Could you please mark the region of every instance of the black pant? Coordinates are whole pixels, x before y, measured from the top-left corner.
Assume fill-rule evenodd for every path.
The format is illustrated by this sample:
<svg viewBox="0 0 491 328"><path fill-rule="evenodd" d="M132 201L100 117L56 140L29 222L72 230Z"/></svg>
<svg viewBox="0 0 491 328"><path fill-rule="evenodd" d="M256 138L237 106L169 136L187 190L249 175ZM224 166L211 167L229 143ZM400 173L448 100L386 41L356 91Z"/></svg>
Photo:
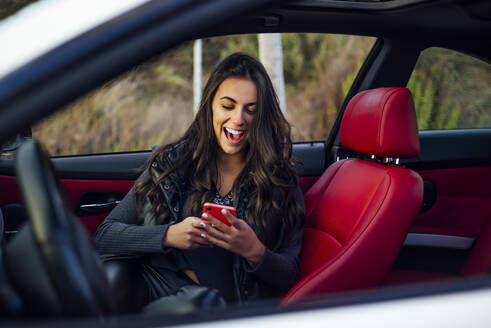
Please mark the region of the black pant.
<svg viewBox="0 0 491 328"><path fill-rule="evenodd" d="M159 298L176 294L182 287L189 285L197 285L188 276L181 271L176 272L169 269L154 267L146 263L146 261L139 259L110 259L104 261L106 275L113 290L116 301L121 312L134 312L139 311L147 304Z"/></svg>
<svg viewBox="0 0 491 328"><path fill-rule="evenodd" d="M189 278L183 271L174 271L164 268L155 267L148 264L141 264L140 269L140 273L145 281L148 290L149 302L162 297L176 294L182 287L189 285L196 285L194 281Z"/></svg>

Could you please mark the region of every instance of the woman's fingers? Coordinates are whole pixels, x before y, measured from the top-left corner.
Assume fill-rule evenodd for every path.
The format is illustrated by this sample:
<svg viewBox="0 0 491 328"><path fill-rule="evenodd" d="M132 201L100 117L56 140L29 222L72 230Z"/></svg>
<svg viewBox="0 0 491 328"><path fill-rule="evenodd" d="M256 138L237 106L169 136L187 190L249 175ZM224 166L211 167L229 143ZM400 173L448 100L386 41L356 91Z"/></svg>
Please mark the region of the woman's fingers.
<svg viewBox="0 0 491 328"><path fill-rule="evenodd" d="M203 229L206 224L200 218L196 217L190 217L191 219L191 225L195 228L199 229Z"/></svg>
<svg viewBox="0 0 491 328"><path fill-rule="evenodd" d="M206 232L206 237L209 242L214 245L228 250L232 249L231 242L238 231L232 226L227 225L210 214L205 215L202 216L206 219L206 223L204 228Z"/></svg>
<svg viewBox="0 0 491 328"><path fill-rule="evenodd" d="M245 221L239 219L226 210L222 211L222 212L227 219L232 223L232 226L228 226L209 214L205 217L207 221L205 229L207 233L207 238L210 243L214 245L243 256L252 266L256 265L264 254L265 248L252 229Z"/></svg>
<svg viewBox="0 0 491 328"><path fill-rule="evenodd" d="M228 250L230 249L230 245L227 241L214 237L212 234L208 234L207 237L208 240L211 244L222 248Z"/></svg>
<svg viewBox="0 0 491 328"><path fill-rule="evenodd" d="M200 233L200 236L211 244L242 255L248 253L248 249L253 245L257 238L252 230L247 223L239 219L229 212L223 209L222 214L228 219L232 226L229 226L207 212L202 215L203 221L196 223L195 221L196 230L205 232Z"/></svg>
<svg viewBox="0 0 491 328"><path fill-rule="evenodd" d="M226 209L222 209L222 213L229 221L232 225L232 226L236 227L237 222L238 222L242 221L240 220L235 216L227 210Z"/></svg>
<svg viewBox="0 0 491 328"><path fill-rule="evenodd" d="M192 233L193 233L193 242L197 243L202 246L209 246L213 245L209 242L208 237L209 234L208 233L204 227L200 225L200 227L199 228L195 228Z"/></svg>
<svg viewBox="0 0 491 328"><path fill-rule="evenodd" d="M193 235L189 240L191 248L202 247L208 247L212 246L212 244L208 239L208 234L207 234L203 232L197 235Z"/></svg>
<svg viewBox="0 0 491 328"><path fill-rule="evenodd" d="M208 237L212 237L216 239L222 240L228 242L231 238L232 233L226 233L221 231L215 227L212 227L210 223L205 229L206 232ZM208 239L212 240L209 238L208 238Z"/></svg>
<svg viewBox="0 0 491 328"><path fill-rule="evenodd" d="M187 238L188 247L184 247L187 248L209 247L213 245L207 240L206 232L205 229L206 225L200 218L196 217L189 217L185 219L188 224L187 232L188 236L183 238Z"/></svg>
<svg viewBox="0 0 491 328"><path fill-rule="evenodd" d="M211 227L223 232L227 232L230 230L230 226L227 225L212 215L208 213L204 213L202 216L205 221L206 219L205 225L206 226L211 226Z"/></svg>
<svg viewBox="0 0 491 328"><path fill-rule="evenodd" d="M227 225L210 214L203 214L203 221L195 217L188 218L184 221L189 222L186 226L186 246L182 248L192 248L217 246L243 256L251 265L255 266L260 260L264 254L265 248L249 225L244 221L237 218L226 210L221 213L232 223L232 227Z"/></svg>
<svg viewBox="0 0 491 328"><path fill-rule="evenodd" d="M204 238L200 236L194 239L192 245L194 246L196 245L198 247L208 247L212 245L206 237Z"/></svg>

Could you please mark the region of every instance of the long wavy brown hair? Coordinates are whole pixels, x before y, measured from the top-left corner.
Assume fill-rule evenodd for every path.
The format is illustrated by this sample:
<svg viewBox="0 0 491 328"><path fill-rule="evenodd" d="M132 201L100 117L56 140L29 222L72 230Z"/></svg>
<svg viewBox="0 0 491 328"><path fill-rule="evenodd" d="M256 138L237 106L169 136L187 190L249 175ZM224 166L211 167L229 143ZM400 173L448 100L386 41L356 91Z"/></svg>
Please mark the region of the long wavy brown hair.
<svg viewBox="0 0 491 328"><path fill-rule="evenodd" d="M218 88L223 81L230 77L239 77L248 79L254 82L257 88L257 97L255 118L249 129L248 143L244 149L246 165L237 178L232 189L235 201L239 190L244 191L248 199L247 218L241 218L246 220L263 243L272 250L276 250L299 236L303 226L305 215L299 199L299 180L297 172L297 165L292 156L291 129L282 112L271 81L262 64L251 56L239 52L229 56L219 63L212 73L204 89L198 113L187 132L176 143L160 147L152 155L147 166L148 174L135 184L135 194L137 205L142 209L148 199L151 205L156 224L162 224L170 221L169 210L159 185L164 177L186 179L187 211L190 215L201 216L202 203L213 200L216 193L216 184L218 180L217 155L218 143L213 129L212 102ZM183 144L184 149L181 156L155 181L150 170L152 161L163 163L166 151L179 143Z"/></svg>

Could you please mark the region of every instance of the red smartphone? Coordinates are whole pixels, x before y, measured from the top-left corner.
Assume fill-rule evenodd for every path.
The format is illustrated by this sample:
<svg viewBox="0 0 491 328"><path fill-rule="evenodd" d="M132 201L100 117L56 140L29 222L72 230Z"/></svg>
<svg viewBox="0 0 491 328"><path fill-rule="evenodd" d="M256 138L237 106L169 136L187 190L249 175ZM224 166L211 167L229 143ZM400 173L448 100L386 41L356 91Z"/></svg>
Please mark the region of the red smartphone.
<svg viewBox="0 0 491 328"><path fill-rule="evenodd" d="M237 212L235 207L227 206L208 202L203 204L203 212L201 213L208 213L229 226L231 226L231 224L227 218L221 213L222 209L225 209L235 216L237 215L236 212Z"/></svg>

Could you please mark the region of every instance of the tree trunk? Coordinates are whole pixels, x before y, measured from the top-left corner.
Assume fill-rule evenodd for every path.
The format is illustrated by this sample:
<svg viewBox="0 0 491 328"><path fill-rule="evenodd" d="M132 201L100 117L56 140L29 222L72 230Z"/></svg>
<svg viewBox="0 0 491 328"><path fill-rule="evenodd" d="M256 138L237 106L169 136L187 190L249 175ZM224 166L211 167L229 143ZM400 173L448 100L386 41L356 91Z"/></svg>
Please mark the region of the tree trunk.
<svg viewBox="0 0 491 328"><path fill-rule="evenodd" d="M259 57L270 77L277 94L281 110L286 116L286 101L283 68L282 51L281 34L277 33L273 33L269 34L258 34L259 48Z"/></svg>
<svg viewBox="0 0 491 328"><path fill-rule="evenodd" d="M202 88L202 41L203 40L199 39L194 41L193 54L193 105L194 113L198 113L201 98Z"/></svg>

